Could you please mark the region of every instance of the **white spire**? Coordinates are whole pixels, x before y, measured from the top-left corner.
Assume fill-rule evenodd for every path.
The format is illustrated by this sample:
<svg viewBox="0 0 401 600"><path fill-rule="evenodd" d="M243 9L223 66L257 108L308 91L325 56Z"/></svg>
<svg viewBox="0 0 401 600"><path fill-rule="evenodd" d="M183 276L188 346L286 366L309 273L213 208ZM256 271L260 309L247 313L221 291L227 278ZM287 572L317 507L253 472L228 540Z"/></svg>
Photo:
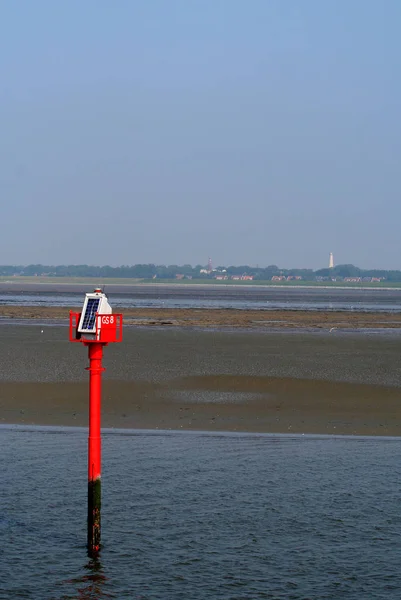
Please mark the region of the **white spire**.
<svg viewBox="0 0 401 600"><path fill-rule="evenodd" d="M333 254L334 253L330 252L329 259L329 268L334 268L334 261Z"/></svg>

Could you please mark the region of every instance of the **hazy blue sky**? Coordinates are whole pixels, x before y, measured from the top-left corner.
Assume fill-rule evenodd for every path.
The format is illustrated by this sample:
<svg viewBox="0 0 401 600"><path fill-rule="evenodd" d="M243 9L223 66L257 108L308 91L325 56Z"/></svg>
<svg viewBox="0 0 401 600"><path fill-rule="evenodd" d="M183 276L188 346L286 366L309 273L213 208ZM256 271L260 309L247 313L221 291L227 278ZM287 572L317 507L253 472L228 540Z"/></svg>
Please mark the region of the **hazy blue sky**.
<svg viewBox="0 0 401 600"><path fill-rule="evenodd" d="M205 263L210 254L215 264L249 264L309 267L327 266L329 252L333 250L336 263L353 263L363 267L401 268L401 0L393 0L0 0L0 177L1 211L0 264L52 263L131 264L148 261L162 264Z"/></svg>

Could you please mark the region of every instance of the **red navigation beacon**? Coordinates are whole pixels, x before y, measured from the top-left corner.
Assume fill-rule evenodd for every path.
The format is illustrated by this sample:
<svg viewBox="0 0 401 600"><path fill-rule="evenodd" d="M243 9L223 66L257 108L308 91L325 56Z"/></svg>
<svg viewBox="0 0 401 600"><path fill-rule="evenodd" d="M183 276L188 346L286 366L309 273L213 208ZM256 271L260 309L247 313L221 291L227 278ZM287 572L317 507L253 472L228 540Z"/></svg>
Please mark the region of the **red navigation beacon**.
<svg viewBox="0 0 401 600"><path fill-rule="evenodd" d="M88 347L88 352L90 365L87 369L89 373L89 426L88 449L88 552L90 556L95 556L100 548L101 524L101 373L105 370L102 366L103 347L109 343L122 342L122 327L123 321L122 314L113 314L107 298L100 288L96 288L93 293L86 293L82 313L70 313L69 337L71 342L79 342Z"/></svg>

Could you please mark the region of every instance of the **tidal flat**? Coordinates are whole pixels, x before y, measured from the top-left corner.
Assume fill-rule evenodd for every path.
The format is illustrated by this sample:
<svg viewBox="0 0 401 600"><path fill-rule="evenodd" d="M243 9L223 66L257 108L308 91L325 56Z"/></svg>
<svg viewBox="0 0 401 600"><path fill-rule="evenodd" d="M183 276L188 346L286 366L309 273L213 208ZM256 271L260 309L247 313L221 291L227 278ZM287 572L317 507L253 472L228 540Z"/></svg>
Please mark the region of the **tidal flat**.
<svg viewBox="0 0 401 600"><path fill-rule="evenodd" d="M327 331L333 330L386 329L401 329L401 311L375 311L369 312L358 310L265 309L205 308L196 308L124 307L120 309L116 304L114 312L124 312L124 324L145 327L168 327L212 329L251 329L255 330L312 329ZM46 303L42 306L10 304L0 304L0 320L21 323L30 321L43 322L68 322L70 310L77 311L77 307L53 306Z"/></svg>
<svg viewBox="0 0 401 600"><path fill-rule="evenodd" d="M401 434L401 378L400 357L401 337L396 331L354 331L340 332L288 330L279 331L146 327L126 326L123 344L111 345L104 350L104 375L102 425L109 428L333 434L397 436ZM80 345L68 342L68 326L29 324L0 324L0 424L87 426L88 399L87 350Z"/></svg>

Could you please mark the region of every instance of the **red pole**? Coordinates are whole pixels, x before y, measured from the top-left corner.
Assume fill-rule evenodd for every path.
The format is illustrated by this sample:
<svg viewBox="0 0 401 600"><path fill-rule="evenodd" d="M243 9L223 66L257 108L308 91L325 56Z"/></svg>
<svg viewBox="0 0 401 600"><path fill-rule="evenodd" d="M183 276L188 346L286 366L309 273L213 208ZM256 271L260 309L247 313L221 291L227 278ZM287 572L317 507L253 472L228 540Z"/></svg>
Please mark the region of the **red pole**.
<svg viewBox="0 0 401 600"><path fill-rule="evenodd" d="M88 449L88 551L90 555L96 554L100 548L101 526L101 377L103 369L102 367L103 343L99 342L93 342L88 344L88 352L90 365L87 369L90 375L89 388L89 426Z"/></svg>

